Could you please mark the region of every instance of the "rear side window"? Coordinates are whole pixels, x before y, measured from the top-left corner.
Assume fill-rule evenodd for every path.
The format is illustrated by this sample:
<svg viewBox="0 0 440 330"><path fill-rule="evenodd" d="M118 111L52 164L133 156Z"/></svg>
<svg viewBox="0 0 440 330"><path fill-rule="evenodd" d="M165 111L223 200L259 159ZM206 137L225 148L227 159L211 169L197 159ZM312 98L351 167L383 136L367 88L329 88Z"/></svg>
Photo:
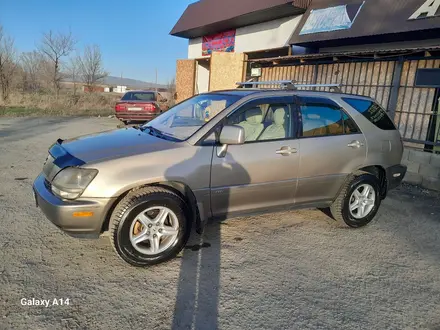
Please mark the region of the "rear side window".
<svg viewBox="0 0 440 330"><path fill-rule="evenodd" d="M349 98L343 98L343 100L359 112L372 123L377 127L383 130L397 130L394 124L388 116L385 111L381 106L376 103L372 101L359 99Z"/></svg>
<svg viewBox="0 0 440 330"><path fill-rule="evenodd" d="M300 104L301 118L302 126L300 132L300 137L317 137L350 134L355 134L360 132L353 120L335 103L327 99L311 97L299 98Z"/></svg>

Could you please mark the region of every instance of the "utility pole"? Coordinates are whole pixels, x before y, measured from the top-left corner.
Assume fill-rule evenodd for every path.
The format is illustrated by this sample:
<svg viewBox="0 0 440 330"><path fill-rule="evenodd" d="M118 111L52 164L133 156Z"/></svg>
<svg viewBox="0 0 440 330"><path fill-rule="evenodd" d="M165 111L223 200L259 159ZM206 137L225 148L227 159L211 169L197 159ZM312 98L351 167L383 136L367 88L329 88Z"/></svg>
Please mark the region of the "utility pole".
<svg viewBox="0 0 440 330"><path fill-rule="evenodd" d="M156 74L155 85L156 83L155 88L156 93L157 95L158 87L157 89L158 78L158 74L157 67L155 70Z"/></svg>

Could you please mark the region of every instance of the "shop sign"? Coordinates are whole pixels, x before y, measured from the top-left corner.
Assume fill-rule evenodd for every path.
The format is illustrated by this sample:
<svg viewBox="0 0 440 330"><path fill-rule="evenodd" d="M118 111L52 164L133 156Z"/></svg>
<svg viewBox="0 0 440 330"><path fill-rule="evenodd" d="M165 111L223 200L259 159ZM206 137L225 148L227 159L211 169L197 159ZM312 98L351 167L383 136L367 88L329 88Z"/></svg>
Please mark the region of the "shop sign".
<svg viewBox="0 0 440 330"><path fill-rule="evenodd" d="M213 51L220 52L234 52L235 46L235 41L236 29L227 31L203 37L202 50L202 55L204 56L211 55Z"/></svg>
<svg viewBox="0 0 440 330"><path fill-rule="evenodd" d="M417 9L409 19L410 20L433 17L438 16L437 13L440 7L440 0L427 0L422 6Z"/></svg>

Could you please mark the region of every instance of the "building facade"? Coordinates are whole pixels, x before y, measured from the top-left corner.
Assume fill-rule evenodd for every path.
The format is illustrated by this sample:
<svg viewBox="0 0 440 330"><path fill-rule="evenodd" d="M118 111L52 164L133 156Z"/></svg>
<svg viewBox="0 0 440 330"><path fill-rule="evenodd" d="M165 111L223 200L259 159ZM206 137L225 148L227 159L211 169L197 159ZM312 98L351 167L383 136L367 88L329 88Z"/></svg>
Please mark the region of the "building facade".
<svg viewBox="0 0 440 330"><path fill-rule="evenodd" d="M306 84L341 84L344 92L372 96L386 109L398 127L407 146L417 148L428 153L440 153L440 0L321 0L299 1L277 0L236 0L237 6L228 6L228 0L222 2L225 7L216 0L202 0L189 6L170 34L188 39L188 59L178 60L176 76L177 97L179 101L205 91L230 88L236 88L235 82L247 80L262 81L287 79ZM426 173L431 178L440 179L440 164L435 168L436 156L425 156L429 164L418 163L413 166L418 175L415 181L419 181Z"/></svg>

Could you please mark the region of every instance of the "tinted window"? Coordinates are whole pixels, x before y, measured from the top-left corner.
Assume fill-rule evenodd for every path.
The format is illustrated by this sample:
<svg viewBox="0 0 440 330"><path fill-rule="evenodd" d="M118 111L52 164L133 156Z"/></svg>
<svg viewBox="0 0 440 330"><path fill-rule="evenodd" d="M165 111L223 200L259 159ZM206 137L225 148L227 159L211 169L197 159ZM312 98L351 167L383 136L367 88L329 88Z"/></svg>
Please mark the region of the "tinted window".
<svg viewBox="0 0 440 330"><path fill-rule="evenodd" d="M305 101L307 102L301 106L302 122L303 125L301 137L327 136L330 135L339 135L344 134L342 111L340 109L334 108L324 104L314 103Z"/></svg>
<svg viewBox="0 0 440 330"><path fill-rule="evenodd" d="M345 134L353 134L360 133L360 131L359 129L352 118L350 118L344 111L343 115L344 131Z"/></svg>
<svg viewBox="0 0 440 330"><path fill-rule="evenodd" d="M151 92L128 92L120 99L123 101L155 101L155 93Z"/></svg>
<svg viewBox="0 0 440 330"><path fill-rule="evenodd" d="M344 98L342 99L359 112L372 123L379 128L383 130L397 130L394 124L388 116L385 111L381 106L374 102L367 100L358 99L350 98Z"/></svg>
<svg viewBox="0 0 440 330"><path fill-rule="evenodd" d="M283 140L294 136L293 131L291 107L289 103L279 99L280 98L270 98L262 100L254 101L246 104L228 117L227 124L230 125L237 125L243 127L245 132L245 141L247 142Z"/></svg>

